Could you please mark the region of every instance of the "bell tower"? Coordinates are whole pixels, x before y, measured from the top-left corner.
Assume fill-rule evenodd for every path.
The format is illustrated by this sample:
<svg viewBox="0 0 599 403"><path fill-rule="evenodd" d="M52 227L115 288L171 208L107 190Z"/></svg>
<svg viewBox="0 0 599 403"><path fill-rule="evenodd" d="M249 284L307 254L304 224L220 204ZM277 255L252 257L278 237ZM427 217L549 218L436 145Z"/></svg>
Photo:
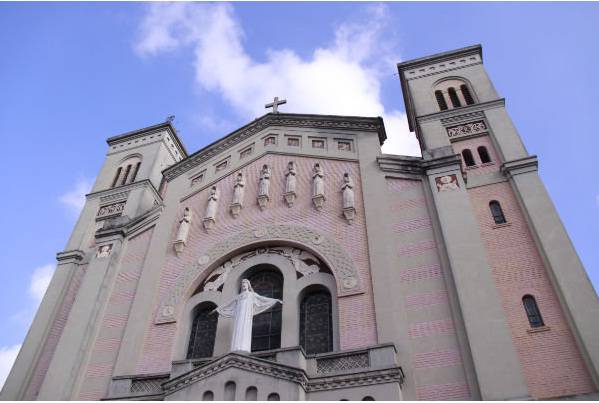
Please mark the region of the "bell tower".
<svg viewBox="0 0 599 403"><path fill-rule="evenodd" d="M399 72L410 130L415 132L421 145L423 161L457 293L483 399L517 399L531 396L535 398L584 393L596 390L599 365L599 335L593 329L593 323L599 323L599 306L592 286L538 174L538 158L528 153L505 108L505 99L499 96L484 68L481 45L477 45L397 64ZM565 360L576 361L576 377L581 383L575 387L562 378L537 380L535 365L558 366ZM552 326L525 317L530 310L522 305L532 297L541 312L557 312ZM552 338L561 346L549 348L546 341ZM571 335L554 338L561 331Z"/></svg>

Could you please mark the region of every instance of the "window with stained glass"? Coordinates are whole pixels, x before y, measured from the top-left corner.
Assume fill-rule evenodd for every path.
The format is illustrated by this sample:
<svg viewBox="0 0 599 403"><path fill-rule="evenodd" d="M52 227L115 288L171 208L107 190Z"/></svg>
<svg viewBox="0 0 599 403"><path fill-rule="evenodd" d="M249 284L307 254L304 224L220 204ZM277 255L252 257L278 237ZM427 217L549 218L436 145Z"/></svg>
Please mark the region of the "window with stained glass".
<svg viewBox="0 0 599 403"><path fill-rule="evenodd" d="M197 358L204 358L211 357L213 353L216 331L218 319L218 315L210 313L216 308L216 304L208 303L202 305L197 309L193 320L187 357L188 359Z"/></svg>
<svg viewBox="0 0 599 403"><path fill-rule="evenodd" d="M332 316L331 295L327 290L320 289L306 294L302 300L300 307L300 344L307 354L314 354L332 351L333 347Z"/></svg>
<svg viewBox="0 0 599 403"><path fill-rule="evenodd" d="M280 348L282 321L282 305L277 303L275 306L267 311L253 317L252 336L252 351L260 351ZM262 270L252 275L248 278L255 292L263 296L283 300L283 279L280 273L270 270Z"/></svg>

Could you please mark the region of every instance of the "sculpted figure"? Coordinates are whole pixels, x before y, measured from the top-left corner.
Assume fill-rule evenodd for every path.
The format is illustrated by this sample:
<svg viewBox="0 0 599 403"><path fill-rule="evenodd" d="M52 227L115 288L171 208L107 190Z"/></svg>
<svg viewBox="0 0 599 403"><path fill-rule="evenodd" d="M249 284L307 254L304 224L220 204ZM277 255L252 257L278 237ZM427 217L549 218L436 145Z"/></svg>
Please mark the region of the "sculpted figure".
<svg viewBox="0 0 599 403"><path fill-rule="evenodd" d="M230 317L234 318L234 328L231 343L231 351L240 351L251 352L251 346L253 316L261 313L269 309L277 303L283 303L279 300L262 296L253 291L249 280L243 279L241 285L241 293L231 301L216 308L215 311L224 317Z"/></svg>
<svg viewBox="0 0 599 403"><path fill-rule="evenodd" d="M269 196L270 179L271 175L271 171L268 165L264 164L260 174L259 192L258 193L259 196Z"/></svg>
<svg viewBox="0 0 599 403"><path fill-rule="evenodd" d="M316 196L324 195L324 173L322 168L319 163L315 163L313 170L313 197Z"/></svg>
<svg viewBox="0 0 599 403"><path fill-rule="evenodd" d="M309 265L302 260L302 256L303 252L301 249L292 248L290 252L283 250L283 255L289 259L296 271L300 273L304 276L308 276L315 273L319 272L320 270L319 266L313 264Z"/></svg>
<svg viewBox="0 0 599 403"><path fill-rule="evenodd" d="M243 177L243 173L239 172L235 181L234 188L233 200L233 204L236 204L243 205L245 182L245 181Z"/></svg>
<svg viewBox="0 0 599 403"><path fill-rule="evenodd" d="M209 282L204 285L204 291L217 291L218 289L225 281L232 268L234 267L232 261L227 261L220 267L212 273L210 277L218 276L217 278Z"/></svg>
<svg viewBox="0 0 599 403"><path fill-rule="evenodd" d="M285 193L295 193L296 189L296 173L295 166L293 160L288 163L287 172L285 173L286 179Z"/></svg>
<svg viewBox="0 0 599 403"><path fill-rule="evenodd" d="M214 219L216 215L218 204L219 196L219 192L216 186L213 186L210 191L210 195L209 196L205 214L205 218L209 218Z"/></svg>
<svg viewBox="0 0 599 403"><path fill-rule="evenodd" d="M355 208L354 191L354 184L353 180L349 174L350 173L344 173L342 186L341 190L343 195L343 209L350 208Z"/></svg>
<svg viewBox="0 0 599 403"><path fill-rule="evenodd" d="M181 218L176 238L176 242L181 242L185 243L187 239L191 223L192 217L192 213L189 207L185 207L182 219Z"/></svg>

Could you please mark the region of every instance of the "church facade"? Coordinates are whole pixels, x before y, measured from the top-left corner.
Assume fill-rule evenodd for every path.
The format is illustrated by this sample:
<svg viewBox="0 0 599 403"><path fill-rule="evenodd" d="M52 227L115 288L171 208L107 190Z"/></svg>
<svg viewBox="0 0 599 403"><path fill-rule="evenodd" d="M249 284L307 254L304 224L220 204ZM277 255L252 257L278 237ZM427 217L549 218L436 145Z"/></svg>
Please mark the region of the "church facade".
<svg viewBox="0 0 599 403"><path fill-rule="evenodd" d="M188 154L170 121L107 139L108 154L65 249L57 255L57 269L1 395L6 400L482 400L564 398L599 398L599 304L595 292L537 172L537 157L529 154L484 69L480 45L397 64L410 127L420 141L422 158L380 153L386 134L382 118L294 114L274 110L194 153ZM213 312L236 298L245 279L258 295L283 301L252 317L251 352L230 351L235 318Z"/></svg>

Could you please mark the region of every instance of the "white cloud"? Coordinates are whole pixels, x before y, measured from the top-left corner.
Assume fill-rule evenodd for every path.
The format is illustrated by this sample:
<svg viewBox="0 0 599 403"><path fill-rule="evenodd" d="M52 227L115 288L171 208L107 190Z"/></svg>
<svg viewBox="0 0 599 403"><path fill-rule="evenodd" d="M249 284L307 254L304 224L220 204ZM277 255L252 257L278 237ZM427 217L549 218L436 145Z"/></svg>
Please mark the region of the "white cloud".
<svg viewBox="0 0 599 403"><path fill-rule="evenodd" d="M421 155L414 135L407 130L406 115L399 110L387 110L381 100L381 81L394 70L394 63L401 59L394 50L392 41L386 39L392 32L388 19L387 8L383 5L369 6L365 14L336 27L334 40L329 45L314 49L310 57L304 59L291 49L267 50L265 62L257 62L249 56L243 46L244 34L231 5L222 3L153 3L149 7L140 27L140 37L135 50L144 57L171 51L183 46L192 46L194 53L195 80L202 89L217 93L241 116L250 119L264 114L263 103L276 95L289 100L289 106L281 109L301 113L311 113L384 117L388 138L383 150L389 153Z"/></svg>
<svg viewBox="0 0 599 403"><path fill-rule="evenodd" d="M5 347L0 347L0 389L2 388L7 377L19 352L21 344Z"/></svg>
<svg viewBox="0 0 599 403"><path fill-rule="evenodd" d="M38 304L41 302L55 270L55 266L52 264L49 264L42 266L35 269L30 280L29 288L29 292L31 296Z"/></svg>
<svg viewBox="0 0 599 403"><path fill-rule="evenodd" d="M93 185L93 181L83 178L78 180L73 189L70 190L60 196L59 200L69 211L73 216L77 216L79 214L85 203L85 195L90 192Z"/></svg>

